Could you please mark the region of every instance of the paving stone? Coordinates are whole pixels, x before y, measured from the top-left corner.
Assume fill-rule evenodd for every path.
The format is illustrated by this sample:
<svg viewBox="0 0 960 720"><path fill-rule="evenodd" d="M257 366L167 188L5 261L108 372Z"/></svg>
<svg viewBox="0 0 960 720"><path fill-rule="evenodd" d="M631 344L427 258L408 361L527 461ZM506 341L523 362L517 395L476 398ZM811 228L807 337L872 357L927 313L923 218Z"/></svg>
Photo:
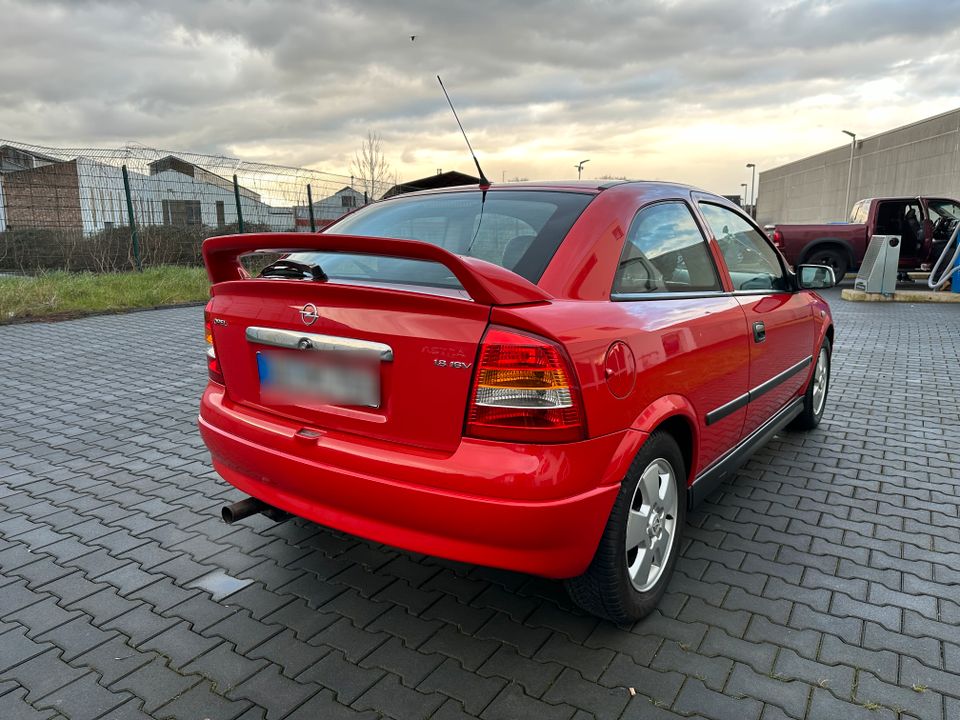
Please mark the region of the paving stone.
<svg viewBox="0 0 960 720"><path fill-rule="evenodd" d="M573 707L566 705L559 705L549 704L525 695L519 685L511 684L506 687L490 704L481 715L482 720L515 720L519 718L537 718L537 720L570 720L576 711Z"/></svg>
<svg viewBox="0 0 960 720"><path fill-rule="evenodd" d="M282 626L265 623L252 618L247 611L238 611L202 631L206 635L220 637L234 644L241 655L282 631Z"/></svg>
<svg viewBox="0 0 960 720"><path fill-rule="evenodd" d="M319 686L299 683L284 677L278 666L268 665L253 676L227 692L227 698L248 700L266 709L267 720L283 717L299 706L308 698L320 690Z"/></svg>
<svg viewBox="0 0 960 720"><path fill-rule="evenodd" d="M89 617L82 615L66 623L37 636L37 642L51 642L63 651L62 658L68 662L79 656L117 636L118 632L101 630L92 624Z"/></svg>
<svg viewBox="0 0 960 720"><path fill-rule="evenodd" d="M38 710L28 703L25 698L27 692L26 688L19 688L0 695L0 716L5 720L49 720L55 713L54 709Z"/></svg>
<svg viewBox="0 0 960 720"><path fill-rule="evenodd" d="M650 666L658 670L679 672L699 679L710 688L718 691L722 691L735 662L727 658L715 657L708 657L699 654L692 650L683 650L678 642L665 642Z"/></svg>
<svg viewBox="0 0 960 720"><path fill-rule="evenodd" d="M213 686L207 682L202 682L187 690L153 712L153 716L160 720L234 720L252 705L246 701L235 701L229 700L214 692Z"/></svg>
<svg viewBox="0 0 960 720"><path fill-rule="evenodd" d="M810 691L810 686L800 680L792 679L775 674L767 675L760 675L743 664L737 663L731 673L724 693L734 697L746 696L779 707L792 717L802 718L805 712Z"/></svg>
<svg viewBox="0 0 960 720"><path fill-rule="evenodd" d="M454 627L445 626L437 632L418 649L422 652L429 653L440 653L455 659L464 667L471 670L476 670L501 646L498 642L491 640L476 639L458 632Z"/></svg>
<svg viewBox="0 0 960 720"><path fill-rule="evenodd" d="M87 670L80 670L72 667L62 660L58 649L51 649L4 671L3 680L14 680L21 686L29 690L25 700L31 703L68 684L86 674Z"/></svg>
<svg viewBox="0 0 960 720"><path fill-rule="evenodd" d="M308 668L297 678L297 682L311 682L334 691L338 701L345 705L349 705L381 679L386 674L378 666L367 669L359 667L345 658L342 652L333 649Z"/></svg>
<svg viewBox="0 0 960 720"><path fill-rule="evenodd" d="M537 698L541 697L560 674L563 668L557 663L531 660L519 654L513 647L503 645L476 671L483 676L497 676L521 685L527 695Z"/></svg>
<svg viewBox="0 0 960 720"><path fill-rule="evenodd" d="M100 683L107 687L112 683L154 660L158 657L155 653L145 653L132 648L123 641L122 636L117 636L77 657L71 661L77 667L94 669L101 677Z"/></svg>
<svg viewBox="0 0 960 720"><path fill-rule="evenodd" d="M900 687L893 683L887 683L879 679L867 670L862 670L858 675L858 683L856 693L856 700L862 703L877 703L895 711L922 718L939 717L943 706L943 698L940 693L928 687L921 692L916 691L909 687Z"/></svg>
<svg viewBox="0 0 960 720"><path fill-rule="evenodd" d="M144 700L143 711L150 713L177 697L200 680L196 675L183 676L168 668L164 660L160 658L154 658L148 663L110 684L110 689L114 691L127 690Z"/></svg>
<svg viewBox="0 0 960 720"><path fill-rule="evenodd" d="M502 612L498 612L475 633L476 637L491 639L512 645L522 654L528 657L532 657L551 635L551 630L544 628L534 628L516 621Z"/></svg>
<svg viewBox="0 0 960 720"><path fill-rule="evenodd" d="M756 700L748 697L738 698L711 691L699 680L690 678L684 685L673 707L678 712L689 714L697 713L719 720L758 720L762 711L762 704Z"/></svg>
<svg viewBox="0 0 960 720"><path fill-rule="evenodd" d="M887 708L879 707L865 707L861 704L840 700L828 691L820 688L814 688L812 694L807 717L814 718L842 718L846 720L895 720L898 714Z"/></svg>
<svg viewBox="0 0 960 720"><path fill-rule="evenodd" d="M263 618L264 622L284 626L293 631L299 640L308 640L337 620L337 615L330 613L320 613L308 607L304 600L297 598Z"/></svg>
<svg viewBox="0 0 960 720"><path fill-rule="evenodd" d="M27 628L14 626L9 630L0 635L0 678L5 676L1 674L24 662L45 652L53 647L50 643L37 639L27 638Z"/></svg>
<svg viewBox="0 0 960 720"><path fill-rule="evenodd" d="M4 620L8 622L16 622L29 629L28 636L38 636L67 623L76 618L80 617L82 613L67 611L59 607L54 597L48 596L41 601L20 609L5 616Z"/></svg>
<svg viewBox="0 0 960 720"><path fill-rule="evenodd" d="M35 704L39 707L52 709L73 720L92 720L108 715L131 698L130 693L109 691L98 683L98 676L94 673L90 673L51 693Z"/></svg>
<svg viewBox="0 0 960 720"><path fill-rule="evenodd" d="M209 598L204 593L199 593L170 608L163 614L184 619L191 624L194 630L198 632L204 632L217 623L235 614L238 610L226 607Z"/></svg>
<svg viewBox="0 0 960 720"><path fill-rule="evenodd" d="M865 649L858 646L849 644L831 635L824 635L818 659L824 663L831 664L842 663L855 668L866 668L888 682L896 682L897 676L898 658L896 654L890 651L877 651Z"/></svg>
<svg viewBox="0 0 960 720"><path fill-rule="evenodd" d="M749 666L757 672L762 674L770 671L777 653L777 646L766 643L758 643L731 637L721 630L711 627L698 651L702 654L711 657L724 657L741 662Z"/></svg>
<svg viewBox="0 0 960 720"><path fill-rule="evenodd" d="M427 694L405 688L396 676L387 674L353 703L353 707L358 710L373 710L399 720L416 720L428 718L445 700L444 696L436 693Z"/></svg>
<svg viewBox="0 0 960 720"><path fill-rule="evenodd" d="M248 652L246 657L255 658L264 658L281 667L283 674L289 677L296 677L305 669L311 666L329 652L328 648L298 640L290 630L284 630Z"/></svg>
<svg viewBox="0 0 960 720"><path fill-rule="evenodd" d="M361 712L343 705L336 700L332 692L328 690L322 690L310 698L306 702L291 713L285 720L376 720L382 716L372 711Z"/></svg>
<svg viewBox="0 0 960 720"><path fill-rule="evenodd" d="M444 662L444 656L438 653L426 654L407 648L399 638L390 638L363 659L360 663L361 667L377 668L394 673L400 677L402 682L409 687L414 688ZM486 662L489 663L499 655L503 657L500 653L501 649ZM536 663L531 663L540 667L547 667ZM483 674L481 666L480 674Z"/></svg>
<svg viewBox="0 0 960 720"><path fill-rule="evenodd" d="M811 685L830 690L839 697L852 697L855 678L855 669L846 665L834 664L825 664L802 657L790 649L782 649L778 655L772 674L787 680L801 680Z"/></svg>
<svg viewBox="0 0 960 720"><path fill-rule="evenodd" d="M601 684L613 688L635 688L637 692L642 694L665 706L670 706L674 701L684 682L684 676L673 672L663 672L650 669L635 663L624 655L617 655L606 670L600 680Z"/></svg>
<svg viewBox="0 0 960 720"><path fill-rule="evenodd" d="M151 607L145 603L141 603L128 612L123 614L103 624L104 630L116 629L121 631L131 639L131 644L135 647L176 624L176 620L163 617L155 613Z"/></svg>
<svg viewBox="0 0 960 720"><path fill-rule="evenodd" d="M461 702L467 711L476 714L486 707L508 682L499 678L483 678L465 670L455 661L448 658L420 683L417 690L424 693L439 692Z"/></svg>
<svg viewBox="0 0 960 720"><path fill-rule="evenodd" d="M186 665L182 669L184 673L196 673L211 679L215 682L217 691L222 694L254 675L269 663L265 660L253 660L237 653L233 645L227 642L223 642Z"/></svg>
<svg viewBox="0 0 960 720"><path fill-rule="evenodd" d="M622 688L608 688L584 680L577 671L567 668L562 672L560 676L543 697L545 701L557 704L564 703L577 707L589 713L591 717L618 717L628 703L631 696Z"/></svg>
<svg viewBox="0 0 960 720"><path fill-rule="evenodd" d="M180 622L137 646L140 651L152 650L169 658L171 668L178 670L220 643L220 639L205 637L193 631L188 623Z"/></svg>

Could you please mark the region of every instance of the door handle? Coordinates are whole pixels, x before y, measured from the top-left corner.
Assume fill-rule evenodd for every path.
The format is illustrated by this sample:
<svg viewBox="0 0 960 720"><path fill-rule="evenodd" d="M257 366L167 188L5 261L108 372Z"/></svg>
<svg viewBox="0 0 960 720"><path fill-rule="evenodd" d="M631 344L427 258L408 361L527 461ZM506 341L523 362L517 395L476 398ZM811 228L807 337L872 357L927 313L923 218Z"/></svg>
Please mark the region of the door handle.
<svg viewBox="0 0 960 720"><path fill-rule="evenodd" d="M765 341L766 337L765 325L762 321L758 321L753 323L753 335L755 343L761 343Z"/></svg>

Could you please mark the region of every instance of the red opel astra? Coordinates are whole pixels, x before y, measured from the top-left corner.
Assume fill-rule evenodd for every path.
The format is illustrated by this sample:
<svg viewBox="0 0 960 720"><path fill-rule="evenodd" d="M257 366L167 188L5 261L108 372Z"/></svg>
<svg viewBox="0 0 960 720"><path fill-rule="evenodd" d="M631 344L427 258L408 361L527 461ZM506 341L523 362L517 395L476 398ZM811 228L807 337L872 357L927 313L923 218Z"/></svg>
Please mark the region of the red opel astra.
<svg viewBox="0 0 960 720"><path fill-rule="evenodd" d="M251 498L222 510L228 522L259 511L274 518L287 512L348 533L421 553L565 580L573 600L587 610L620 623L641 617L656 607L677 559L686 513L782 427L814 428L825 410L834 330L828 305L814 290L835 284L830 268L801 265L794 274L754 221L723 198L677 184L642 182L562 182L459 188L400 196L359 209L320 234L256 234L210 238L202 249L213 289L206 310L209 382L202 399L199 426L218 473ZM283 256L251 277L241 259L257 251Z"/></svg>

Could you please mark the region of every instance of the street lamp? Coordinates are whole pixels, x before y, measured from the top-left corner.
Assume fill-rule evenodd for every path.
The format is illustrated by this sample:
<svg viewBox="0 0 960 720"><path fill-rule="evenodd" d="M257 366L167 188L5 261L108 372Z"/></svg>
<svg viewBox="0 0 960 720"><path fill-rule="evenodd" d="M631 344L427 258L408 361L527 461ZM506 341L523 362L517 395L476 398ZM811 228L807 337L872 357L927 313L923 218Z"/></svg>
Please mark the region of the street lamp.
<svg viewBox="0 0 960 720"><path fill-rule="evenodd" d="M581 179L582 170L584 165L588 162L589 162L589 158L581 161L573 167L576 167L578 171L578 180Z"/></svg>
<svg viewBox="0 0 960 720"><path fill-rule="evenodd" d="M748 187L747 183L741 183L742 193L744 201L743 200L743 205L746 206L747 202L747 187Z"/></svg>
<svg viewBox="0 0 960 720"><path fill-rule="evenodd" d="M848 213L850 208L850 194L852 175L852 168L856 139L856 134L850 131L842 130L843 133L851 137L850 155L849 159L848 174L848 178L846 191L845 202L841 219L842 220L846 219Z"/></svg>
<svg viewBox="0 0 960 720"><path fill-rule="evenodd" d="M755 189L756 163L747 163L746 168L752 169L752 175L750 193L750 199L751 217L756 218L756 210L755 195L754 193Z"/></svg>

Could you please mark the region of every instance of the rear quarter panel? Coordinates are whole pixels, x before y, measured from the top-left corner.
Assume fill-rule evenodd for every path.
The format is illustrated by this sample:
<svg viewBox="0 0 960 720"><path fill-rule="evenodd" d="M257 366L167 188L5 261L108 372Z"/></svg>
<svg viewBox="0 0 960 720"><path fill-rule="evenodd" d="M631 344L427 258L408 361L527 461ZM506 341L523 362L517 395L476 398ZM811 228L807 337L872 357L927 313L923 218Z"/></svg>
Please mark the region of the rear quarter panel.
<svg viewBox="0 0 960 720"><path fill-rule="evenodd" d="M555 301L548 306L493 309L491 322L517 327L558 340L568 351L581 387L589 434L592 438L632 427L645 431L672 414L683 415L691 424L695 454L691 477L738 442L745 416L742 408L708 427L703 424L704 415L747 390L749 348L743 314L734 297L630 301ZM636 381L626 397L616 397L609 388L604 373L606 352L615 341L624 341L631 349L636 365Z"/></svg>

